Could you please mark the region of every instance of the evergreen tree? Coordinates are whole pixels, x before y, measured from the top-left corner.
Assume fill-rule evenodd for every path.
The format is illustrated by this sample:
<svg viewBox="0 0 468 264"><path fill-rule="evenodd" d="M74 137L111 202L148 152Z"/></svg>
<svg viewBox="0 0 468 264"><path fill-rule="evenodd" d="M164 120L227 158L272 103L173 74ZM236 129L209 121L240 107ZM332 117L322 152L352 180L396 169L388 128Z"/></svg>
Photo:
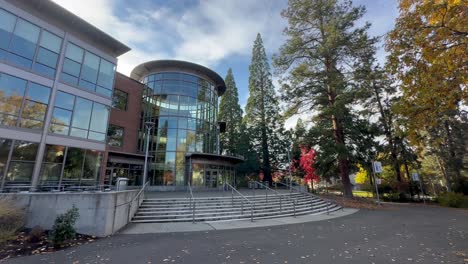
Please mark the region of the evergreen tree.
<svg viewBox="0 0 468 264"><path fill-rule="evenodd" d="M264 175L264 180L271 183L272 179L272 167L278 166L280 162L279 158L284 155L287 149L287 134L284 130L280 113L279 103L272 81L272 76L270 72L270 67L260 34L258 34L253 46L251 63L249 67L250 76L249 77L249 96L246 108L246 123L247 127L251 132L251 141L255 150L259 153L260 164L260 168Z"/></svg>
<svg viewBox="0 0 468 264"><path fill-rule="evenodd" d="M370 129L365 120L359 119L352 106L357 101L362 84L358 73L374 55L374 45L377 40L368 37L367 33L370 23L358 28L355 24L363 15L366 10L362 7L353 7L351 1L323 0L289 0L288 8L282 12L282 16L288 19L289 25L285 30L288 40L280 49L280 54L275 57L275 63L280 73L288 73L283 82L283 98L288 102L290 110L305 110L318 112L313 120L316 124L310 132L318 144L318 157L316 166L322 168L322 174L325 169L328 176L339 173L344 189L344 195L352 198L352 188L349 177L353 159L358 154L355 150L366 140L371 140L366 134ZM354 138L354 144L350 138Z"/></svg>
<svg viewBox="0 0 468 264"><path fill-rule="evenodd" d="M244 176L238 178L244 178L247 176L258 175L260 166L259 161L259 156L250 140L251 136L251 130L247 126L244 117L244 121L240 125L240 131L237 152L244 157L244 162L239 164L236 169L238 174Z"/></svg>
<svg viewBox="0 0 468 264"><path fill-rule="evenodd" d="M241 132L240 128L242 121L242 110L239 104L238 91L231 68L229 68L228 72L225 79L226 86L226 90L220 101L220 106L219 110L218 119L220 121L226 122L226 132L221 134L220 137L221 153L229 155L235 155L240 154L238 148Z"/></svg>

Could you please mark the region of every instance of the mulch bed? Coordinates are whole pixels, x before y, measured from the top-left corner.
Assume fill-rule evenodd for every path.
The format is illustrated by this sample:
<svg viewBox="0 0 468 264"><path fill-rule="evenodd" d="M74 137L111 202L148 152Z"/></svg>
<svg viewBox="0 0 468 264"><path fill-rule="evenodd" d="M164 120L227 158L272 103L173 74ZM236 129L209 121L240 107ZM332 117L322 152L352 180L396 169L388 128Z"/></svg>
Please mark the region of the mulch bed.
<svg viewBox="0 0 468 264"><path fill-rule="evenodd" d="M360 197L346 198L332 194L320 194L319 196L332 201L339 205L343 207L350 208L366 209L373 210L388 208L390 207L389 205L385 204L378 205L374 200Z"/></svg>
<svg viewBox="0 0 468 264"><path fill-rule="evenodd" d="M0 263L10 258L30 255L39 254L45 254L57 251L66 248L83 244L86 244L97 240L96 236L92 236L77 234L76 238L64 244L64 246L60 248L54 248L51 240L49 239L47 231L41 236L32 240L29 235L30 230L24 229L17 234L16 239L6 241L0 243Z"/></svg>

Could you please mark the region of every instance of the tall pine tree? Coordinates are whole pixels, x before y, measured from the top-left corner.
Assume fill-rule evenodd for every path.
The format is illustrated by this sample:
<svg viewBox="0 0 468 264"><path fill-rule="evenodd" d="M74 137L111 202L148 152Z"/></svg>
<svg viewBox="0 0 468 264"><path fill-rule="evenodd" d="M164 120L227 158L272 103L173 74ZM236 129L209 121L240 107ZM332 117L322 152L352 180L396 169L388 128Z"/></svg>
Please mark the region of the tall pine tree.
<svg viewBox="0 0 468 264"><path fill-rule="evenodd" d="M221 99L218 117L218 120L221 121L226 122L226 132L221 134L220 137L221 153L229 155L236 155L241 154L238 148L240 137L242 118L242 110L239 103L238 91L231 68L229 68L228 72L225 78L226 88L225 92Z"/></svg>
<svg viewBox="0 0 468 264"><path fill-rule="evenodd" d="M264 181L272 182L272 169L280 163L281 154L286 153L287 142L280 112L279 102L272 81L272 77L267 57L261 36L262 35L258 34L253 46L251 63L249 67L250 76L249 77L249 96L246 108L246 124L250 132L250 139L254 148L259 156L260 164L260 168L264 175Z"/></svg>
<svg viewBox="0 0 468 264"><path fill-rule="evenodd" d="M275 63L279 71L287 74L283 87L284 98L289 104L290 109L312 111L317 113L315 117L316 126L311 129L312 135L316 136L321 151L318 155L322 158L321 162L317 161L316 165L328 170L329 174L339 173L344 189L344 195L352 198L352 186L349 178L356 147L349 138L354 137L356 144L361 144L359 136L369 130L364 120L359 120L352 106L356 101L362 84L356 73L371 60L374 53L374 44L376 40L368 37L367 32L369 24L359 27L354 24L363 16L365 9L361 7L353 7L351 1L323 0L289 0L288 8L282 12L282 16L288 19L289 25L284 31L288 38L286 43L281 47L279 56L275 57Z"/></svg>

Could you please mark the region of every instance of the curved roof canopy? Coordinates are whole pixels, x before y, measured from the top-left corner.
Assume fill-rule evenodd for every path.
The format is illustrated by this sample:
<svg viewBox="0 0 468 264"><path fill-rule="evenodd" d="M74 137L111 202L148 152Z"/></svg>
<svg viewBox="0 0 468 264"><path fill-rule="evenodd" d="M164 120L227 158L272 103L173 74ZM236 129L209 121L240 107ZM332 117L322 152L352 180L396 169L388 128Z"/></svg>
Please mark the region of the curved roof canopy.
<svg viewBox="0 0 468 264"><path fill-rule="evenodd" d="M173 68L182 70L186 69L195 73L199 73L208 77L214 82L219 96L223 95L226 89L225 83L222 77L212 70L206 67L193 63L185 61L175 60L155 60L140 64L133 69L130 76L134 79L140 80L146 75L152 72L156 72L159 70L164 70L169 68Z"/></svg>

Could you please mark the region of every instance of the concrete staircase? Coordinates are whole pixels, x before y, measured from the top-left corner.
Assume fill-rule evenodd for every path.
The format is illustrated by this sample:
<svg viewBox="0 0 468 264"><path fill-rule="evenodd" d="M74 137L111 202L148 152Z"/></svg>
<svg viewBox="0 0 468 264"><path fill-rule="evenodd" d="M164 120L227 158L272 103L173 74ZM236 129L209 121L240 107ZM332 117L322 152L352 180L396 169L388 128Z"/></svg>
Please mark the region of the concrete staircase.
<svg viewBox="0 0 468 264"><path fill-rule="evenodd" d="M228 195L220 197L199 197L192 200L187 198L154 198L144 199L142 203L131 222L138 223L190 222L215 221L223 221L247 219L259 219L312 214L324 214L341 209L338 205L325 201L315 196L305 193L284 193L282 194L259 195L235 196Z"/></svg>

